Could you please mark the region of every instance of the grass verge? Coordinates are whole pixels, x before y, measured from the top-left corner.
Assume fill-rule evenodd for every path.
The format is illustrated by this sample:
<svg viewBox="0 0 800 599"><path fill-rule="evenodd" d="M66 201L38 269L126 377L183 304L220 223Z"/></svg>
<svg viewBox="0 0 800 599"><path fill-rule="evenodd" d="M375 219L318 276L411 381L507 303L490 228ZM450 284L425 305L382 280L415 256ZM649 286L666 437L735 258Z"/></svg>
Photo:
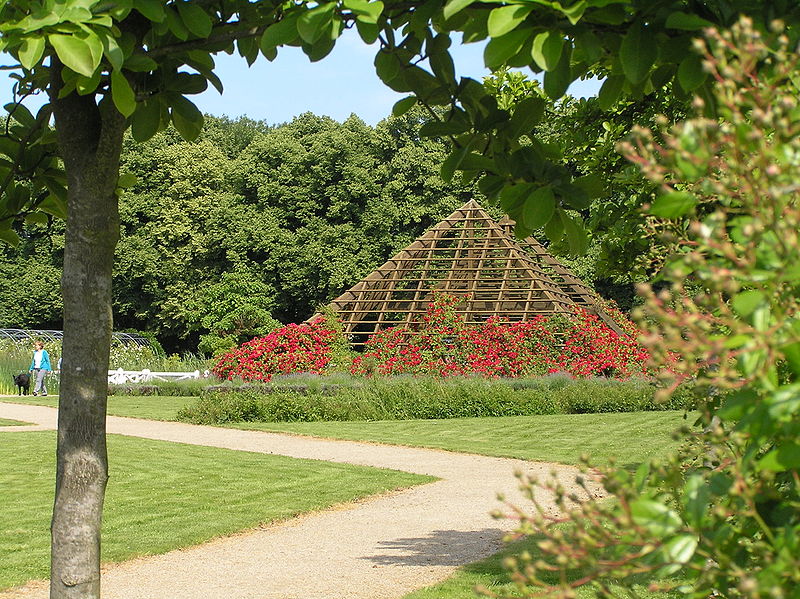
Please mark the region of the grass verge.
<svg viewBox="0 0 800 599"><path fill-rule="evenodd" d="M115 562L141 555L162 553L176 548L198 544L209 539L369 495L428 482L432 478L400 472L157 441L109 435L110 478L105 503L102 555L103 562ZM49 522L53 499L55 432L17 432L5 436L0 447L0 506L0 589L47 577L49 565Z"/></svg>
<svg viewBox="0 0 800 599"><path fill-rule="evenodd" d="M8 419L0 418L0 426L12 426L31 425L31 423L19 421Z"/></svg>
<svg viewBox="0 0 800 599"><path fill-rule="evenodd" d="M595 462L605 462L614 457L619 465L632 466L655 456L664 455L678 446L671 433L692 418L684 421L684 412L667 411L663 412L642 412L528 416L432 420L277 423L252 422L231 424L226 426L246 429L285 432L322 437L425 447L502 457L577 464L582 454L589 454Z"/></svg>
<svg viewBox="0 0 800 599"><path fill-rule="evenodd" d="M114 396L108 397L108 415L167 421L176 420L176 415L179 410L195 401L197 397L155 396ZM43 397L23 396L24 397L3 398L2 401L54 407L58 406L58 397L54 396Z"/></svg>

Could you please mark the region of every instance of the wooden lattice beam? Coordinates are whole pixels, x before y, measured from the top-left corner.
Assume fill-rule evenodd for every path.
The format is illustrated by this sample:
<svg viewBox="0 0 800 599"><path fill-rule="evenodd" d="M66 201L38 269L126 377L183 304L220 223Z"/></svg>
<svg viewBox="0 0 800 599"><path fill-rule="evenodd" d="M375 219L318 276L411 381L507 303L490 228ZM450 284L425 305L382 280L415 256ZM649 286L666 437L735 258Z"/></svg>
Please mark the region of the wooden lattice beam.
<svg viewBox="0 0 800 599"><path fill-rule="evenodd" d="M408 325L423 315L435 290L465 297L458 309L467 323L475 324L493 316L505 317L511 320L527 321L537 316L571 312L576 304L598 308L591 290L547 252L535 239L516 241L511 233L513 222L506 219L499 224L472 199L436 225L329 304L341 319L344 332L351 337L354 346L361 346L379 330L399 324Z"/></svg>

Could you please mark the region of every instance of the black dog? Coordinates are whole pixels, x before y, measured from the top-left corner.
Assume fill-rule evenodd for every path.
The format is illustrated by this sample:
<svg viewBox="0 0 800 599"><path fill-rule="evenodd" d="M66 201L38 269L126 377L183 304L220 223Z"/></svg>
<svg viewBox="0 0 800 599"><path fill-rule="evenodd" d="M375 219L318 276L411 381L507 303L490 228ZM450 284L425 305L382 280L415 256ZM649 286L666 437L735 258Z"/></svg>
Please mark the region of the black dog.
<svg viewBox="0 0 800 599"><path fill-rule="evenodd" d="M14 383L18 388L19 395L28 395L30 388L30 375L22 373L17 375L12 375Z"/></svg>

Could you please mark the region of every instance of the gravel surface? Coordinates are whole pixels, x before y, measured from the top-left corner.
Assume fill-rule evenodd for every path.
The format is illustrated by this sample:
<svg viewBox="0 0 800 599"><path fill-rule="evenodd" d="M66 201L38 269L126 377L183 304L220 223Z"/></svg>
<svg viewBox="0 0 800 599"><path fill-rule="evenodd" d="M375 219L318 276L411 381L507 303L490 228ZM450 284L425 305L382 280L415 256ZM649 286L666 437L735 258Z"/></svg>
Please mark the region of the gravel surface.
<svg viewBox="0 0 800 599"><path fill-rule="evenodd" d="M103 598L115 599L391 599L449 577L457 567L492 554L500 548L502 535L513 527L513 522L493 519L489 513L501 506L496 494L503 493L510 501L525 506L514 473L518 471L545 477L555 472L566 487L575 487L576 469L567 466L462 454L433 450L341 441L108 416L108 433L192 444L393 469L435 476L441 480L407 490L378 496L185 549L108 566L103 573ZM38 428L56 428L56 409L0 402L0 417L35 423ZM0 595L0 599L47 597L47 582L35 582ZM542 503L553 506L549 498L542 496Z"/></svg>

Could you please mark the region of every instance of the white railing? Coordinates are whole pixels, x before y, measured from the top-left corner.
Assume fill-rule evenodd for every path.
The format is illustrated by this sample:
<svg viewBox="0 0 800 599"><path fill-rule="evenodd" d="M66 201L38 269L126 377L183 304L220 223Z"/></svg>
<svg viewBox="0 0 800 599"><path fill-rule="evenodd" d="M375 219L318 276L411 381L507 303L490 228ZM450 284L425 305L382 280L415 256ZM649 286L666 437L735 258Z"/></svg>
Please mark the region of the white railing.
<svg viewBox="0 0 800 599"><path fill-rule="evenodd" d="M140 371L127 371L121 368L108 371L108 384L142 383L157 381L178 381L203 378L209 377L209 371L201 372L197 370L189 372L153 372L148 369L144 369Z"/></svg>

